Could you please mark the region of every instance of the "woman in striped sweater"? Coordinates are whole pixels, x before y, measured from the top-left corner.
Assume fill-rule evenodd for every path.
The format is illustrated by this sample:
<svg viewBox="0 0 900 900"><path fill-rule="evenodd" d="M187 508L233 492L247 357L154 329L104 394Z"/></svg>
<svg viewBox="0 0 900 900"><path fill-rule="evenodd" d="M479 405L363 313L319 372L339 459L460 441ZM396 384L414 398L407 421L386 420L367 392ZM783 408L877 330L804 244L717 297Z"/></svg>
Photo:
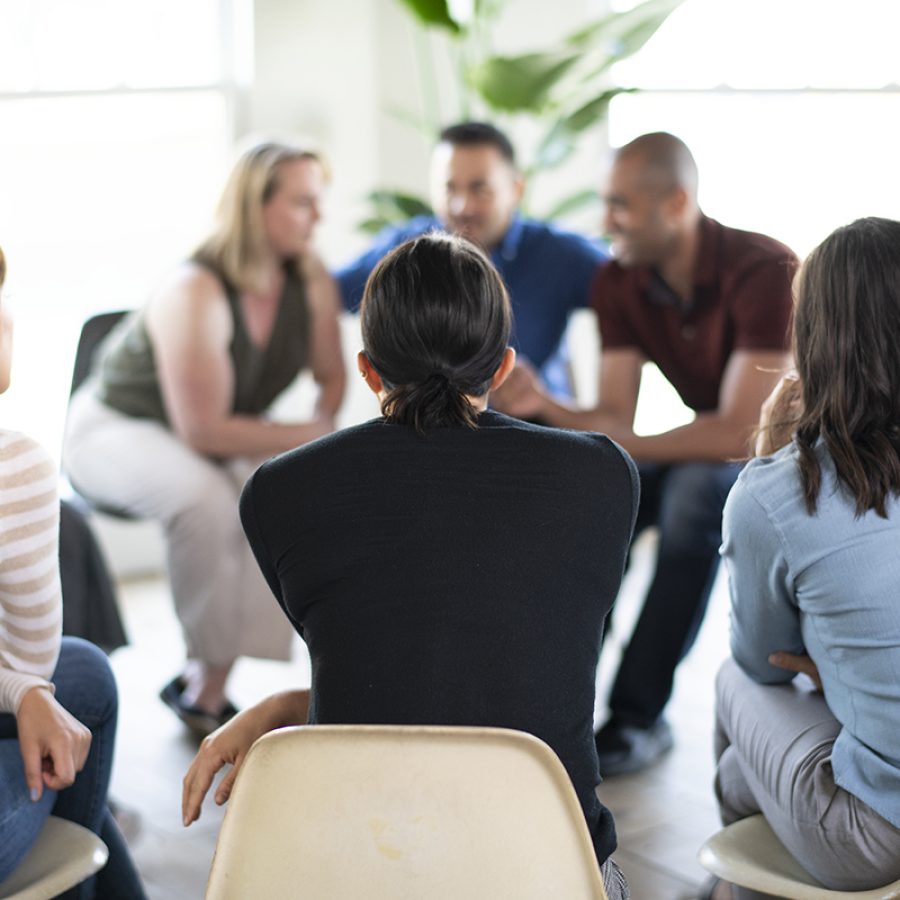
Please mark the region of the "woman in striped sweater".
<svg viewBox="0 0 900 900"><path fill-rule="evenodd" d="M56 467L43 449L26 435L0 429L0 881L7 877L24 857L50 813L89 827L105 841L110 851L109 863L98 875L64 896L68 897L141 898L145 896L125 844L108 809L106 796L111 770L117 711L116 685L105 656L91 644L76 638L61 638L61 597L58 558L59 508ZM0 307L0 393L9 385L12 322ZM5 259L0 249L0 289L5 278Z"/></svg>

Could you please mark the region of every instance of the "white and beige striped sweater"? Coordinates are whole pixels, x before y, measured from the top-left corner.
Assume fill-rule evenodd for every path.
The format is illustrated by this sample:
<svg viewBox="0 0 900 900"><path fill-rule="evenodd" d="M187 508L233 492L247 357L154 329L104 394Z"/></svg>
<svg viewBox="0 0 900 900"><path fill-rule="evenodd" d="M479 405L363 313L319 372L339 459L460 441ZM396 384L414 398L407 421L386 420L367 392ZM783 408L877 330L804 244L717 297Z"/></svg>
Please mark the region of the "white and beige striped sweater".
<svg viewBox="0 0 900 900"><path fill-rule="evenodd" d="M0 431L0 712L16 712L25 693L34 686L46 686L55 667L59 651L61 630L61 594L58 557L59 507L56 467L42 447L22 433Z"/></svg>

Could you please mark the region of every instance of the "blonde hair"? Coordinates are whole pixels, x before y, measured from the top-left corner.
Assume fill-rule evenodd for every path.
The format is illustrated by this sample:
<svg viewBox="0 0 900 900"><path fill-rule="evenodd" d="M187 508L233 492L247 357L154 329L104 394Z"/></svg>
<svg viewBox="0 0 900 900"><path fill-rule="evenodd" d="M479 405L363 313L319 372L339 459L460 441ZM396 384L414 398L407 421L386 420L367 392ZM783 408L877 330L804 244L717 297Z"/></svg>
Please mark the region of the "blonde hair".
<svg viewBox="0 0 900 900"><path fill-rule="evenodd" d="M264 289L264 264L267 248L263 218L263 207L278 189L278 172L282 164L299 160L311 160L325 167L323 160L318 153L300 146L277 142L263 142L250 147L241 154L230 173L218 205L213 230L195 251L195 256L214 265L225 278L241 290L253 290Z"/></svg>

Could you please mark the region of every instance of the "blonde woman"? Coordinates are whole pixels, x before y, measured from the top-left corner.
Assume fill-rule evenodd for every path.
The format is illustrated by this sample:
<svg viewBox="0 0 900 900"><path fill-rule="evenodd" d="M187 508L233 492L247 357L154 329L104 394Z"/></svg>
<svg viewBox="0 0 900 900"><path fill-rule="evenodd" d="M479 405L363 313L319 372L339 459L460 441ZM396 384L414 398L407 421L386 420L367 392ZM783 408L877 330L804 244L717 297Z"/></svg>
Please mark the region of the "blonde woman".
<svg viewBox="0 0 900 900"><path fill-rule="evenodd" d="M322 160L309 150L280 143L262 143L241 155L225 186L214 231L141 310L125 321L101 347L92 377L72 400L63 459L74 486L91 500L163 522L172 592L186 641L188 662L182 673L164 688L161 697L195 732L209 732L235 713L225 694L227 676L239 655L288 658L292 629L274 610L241 530L237 500L245 478L259 461L331 432L345 386L339 334L337 293L332 280L311 249L327 175ZM268 421L265 410L305 367L310 370L319 390L315 414L309 421L285 424Z"/></svg>
<svg viewBox="0 0 900 900"><path fill-rule="evenodd" d="M95 646L77 638L61 638L61 597L58 554L59 508L56 467L41 446L21 433L0 429L0 882L20 864L50 813L88 827L105 841L110 851L108 864L97 876L65 894L65 898L127 898L139 900L145 896L127 847L107 807L107 790L111 773L117 716L117 687L105 656ZM6 311L0 308L0 393L9 385L12 329ZM0 289L5 277L5 259L0 249Z"/></svg>

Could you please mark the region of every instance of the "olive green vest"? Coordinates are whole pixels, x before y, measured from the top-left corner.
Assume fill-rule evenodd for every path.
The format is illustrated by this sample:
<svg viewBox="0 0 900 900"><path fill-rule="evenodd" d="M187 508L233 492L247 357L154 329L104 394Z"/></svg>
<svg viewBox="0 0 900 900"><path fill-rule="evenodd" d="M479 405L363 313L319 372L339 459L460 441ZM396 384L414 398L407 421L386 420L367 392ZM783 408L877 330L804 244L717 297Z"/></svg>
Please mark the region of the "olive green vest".
<svg viewBox="0 0 900 900"><path fill-rule="evenodd" d="M234 371L234 391L231 407L232 414L261 415L307 364L309 354L310 317L304 284L291 265L284 268L287 276L269 343L263 349L253 342L246 330L240 308L238 291L208 262L195 258L197 263L212 271L222 282L233 319L233 336L229 349ZM144 310L138 310L122 321L103 342L96 354L92 375L97 395L105 404L129 416L152 419L170 424L160 389L152 343L147 331Z"/></svg>

